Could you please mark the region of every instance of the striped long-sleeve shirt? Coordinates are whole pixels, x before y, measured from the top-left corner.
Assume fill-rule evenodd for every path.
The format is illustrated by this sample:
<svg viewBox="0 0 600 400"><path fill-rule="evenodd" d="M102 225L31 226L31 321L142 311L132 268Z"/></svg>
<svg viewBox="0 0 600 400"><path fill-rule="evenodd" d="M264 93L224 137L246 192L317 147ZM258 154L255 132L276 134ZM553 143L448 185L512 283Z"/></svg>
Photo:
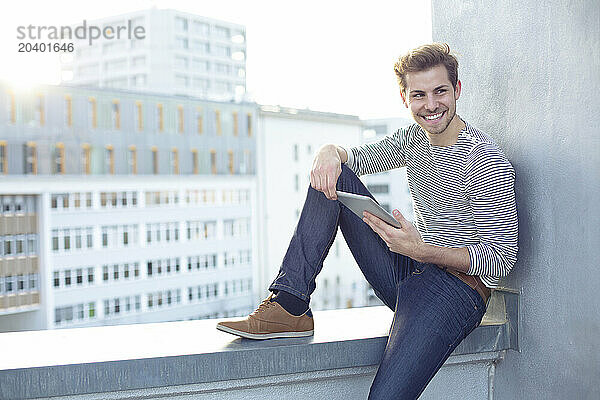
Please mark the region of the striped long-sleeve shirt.
<svg viewBox="0 0 600 400"><path fill-rule="evenodd" d="M499 278L508 274L516 262L518 230L514 185L515 176L513 167L503 153L488 135L466 123L466 127L460 132L457 142L450 146L439 146L431 145L424 130L417 124L403 128L377 142L351 148L348 152L347 164L357 175L370 174L406 166L409 187L413 203L415 219L414 223L424 242L433 245L455 248L467 247L470 259L470 268L467 274L479 276L486 286L493 288L497 287Z"/></svg>

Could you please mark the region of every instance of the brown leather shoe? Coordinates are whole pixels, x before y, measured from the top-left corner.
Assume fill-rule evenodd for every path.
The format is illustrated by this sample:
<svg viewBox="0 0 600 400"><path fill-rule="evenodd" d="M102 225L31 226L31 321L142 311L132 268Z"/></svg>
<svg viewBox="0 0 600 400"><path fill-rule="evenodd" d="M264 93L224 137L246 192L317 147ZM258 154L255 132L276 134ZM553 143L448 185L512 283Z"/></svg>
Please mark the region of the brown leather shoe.
<svg viewBox="0 0 600 400"><path fill-rule="evenodd" d="M299 316L295 316L289 313L278 303L271 300L273 293L268 298L263 301L256 310L245 319L236 321L226 321L217 323L217 329L232 334L251 339L260 339L283 338L312 336L314 332L314 322L312 317L308 316L306 312Z"/></svg>

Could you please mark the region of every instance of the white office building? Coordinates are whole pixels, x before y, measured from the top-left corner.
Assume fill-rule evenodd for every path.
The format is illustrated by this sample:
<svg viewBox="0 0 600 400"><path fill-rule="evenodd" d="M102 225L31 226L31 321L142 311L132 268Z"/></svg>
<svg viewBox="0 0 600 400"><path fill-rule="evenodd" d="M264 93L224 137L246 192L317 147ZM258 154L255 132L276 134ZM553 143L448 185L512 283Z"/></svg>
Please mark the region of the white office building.
<svg viewBox="0 0 600 400"><path fill-rule="evenodd" d="M277 274L293 233L303 205L310 182L310 171L316 152L323 144L332 143L349 147L361 144L362 122L355 116L294 109L276 106L261 106L259 113L257 151L264 155L258 159L257 172L259 183L260 196L263 200L259 214L262 258L266 264L260 266L257 291L264 299L268 294L268 287ZM315 310L366 306L379 303L359 269L339 230L336 238L324 263L323 269L316 282L317 287L311 298L311 307Z"/></svg>
<svg viewBox="0 0 600 400"><path fill-rule="evenodd" d="M22 179L9 177L3 178L2 193L4 229L10 229L9 219L34 215L38 225L33 230L14 235L2 235L3 252L0 256L5 267L0 280L0 331L7 331L140 323L223 317L247 314L252 307L253 261L256 255L252 229L255 224L252 211L256 193L254 177L231 177L226 181L217 177L142 177L134 179L117 176L111 177L32 177L24 186ZM30 214L21 202L32 199L35 212ZM30 264L31 268L17 270L19 266Z"/></svg>
<svg viewBox="0 0 600 400"><path fill-rule="evenodd" d="M136 91L166 94L195 96L219 101L240 100L244 99L246 88L246 35L244 26L169 9L148 9L86 22L88 26L95 26L109 29L109 38L103 37L89 44L89 39L73 39L75 53L62 56L62 83L107 88L131 89ZM120 27L132 27L128 30L121 30L120 39L115 36ZM142 26L144 34L138 29L137 34L143 39L136 39L135 30Z"/></svg>

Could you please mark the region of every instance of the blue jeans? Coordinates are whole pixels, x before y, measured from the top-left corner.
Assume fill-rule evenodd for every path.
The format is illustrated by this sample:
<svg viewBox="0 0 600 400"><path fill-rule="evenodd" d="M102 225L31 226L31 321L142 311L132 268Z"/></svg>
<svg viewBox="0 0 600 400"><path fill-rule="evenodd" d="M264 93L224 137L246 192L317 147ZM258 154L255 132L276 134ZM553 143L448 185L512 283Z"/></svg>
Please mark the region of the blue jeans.
<svg viewBox="0 0 600 400"><path fill-rule="evenodd" d="M480 323L486 308L482 298L477 292L458 278L433 264L420 263L406 256L390 251L386 243L360 218L338 201L328 200L323 193L309 187L303 209L278 275L268 290L282 290L297 296L308 302L316 286L315 280L321 269L339 227L359 267L376 294L395 314L381 362L370 390L369 399L414 399L418 397L458 344ZM342 172L337 182L337 190L373 197L354 173L346 166L342 164Z"/></svg>

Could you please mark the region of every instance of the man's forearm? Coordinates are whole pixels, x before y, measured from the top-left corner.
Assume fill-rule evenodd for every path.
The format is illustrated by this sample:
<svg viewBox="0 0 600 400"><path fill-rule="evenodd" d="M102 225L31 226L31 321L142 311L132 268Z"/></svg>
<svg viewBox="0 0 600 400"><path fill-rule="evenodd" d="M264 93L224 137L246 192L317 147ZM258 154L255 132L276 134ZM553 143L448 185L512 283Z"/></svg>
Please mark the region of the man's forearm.
<svg viewBox="0 0 600 400"><path fill-rule="evenodd" d="M417 256L417 261L435 264L442 267L446 267L452 269L465 273L469 272L470 266L470 257L467 248L450 248L425 244L423 244Z"/></svg>

